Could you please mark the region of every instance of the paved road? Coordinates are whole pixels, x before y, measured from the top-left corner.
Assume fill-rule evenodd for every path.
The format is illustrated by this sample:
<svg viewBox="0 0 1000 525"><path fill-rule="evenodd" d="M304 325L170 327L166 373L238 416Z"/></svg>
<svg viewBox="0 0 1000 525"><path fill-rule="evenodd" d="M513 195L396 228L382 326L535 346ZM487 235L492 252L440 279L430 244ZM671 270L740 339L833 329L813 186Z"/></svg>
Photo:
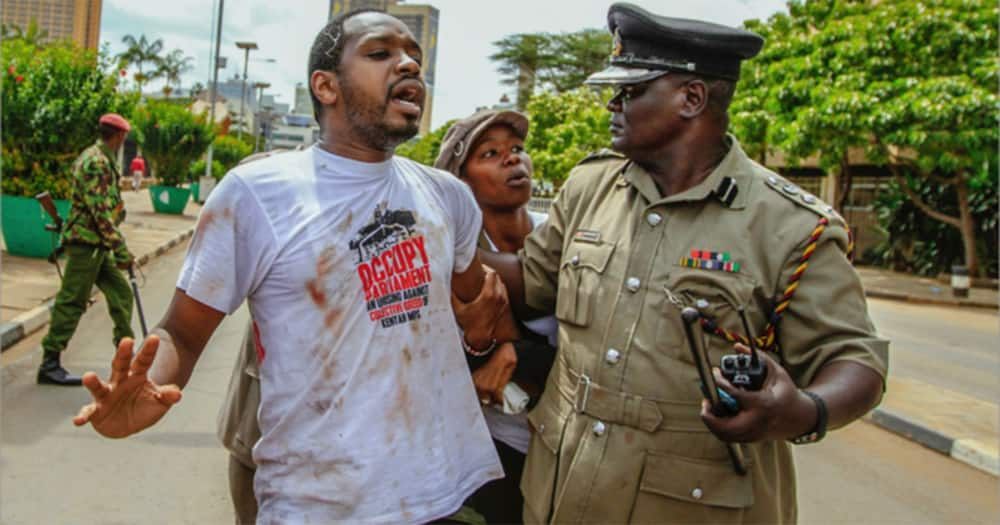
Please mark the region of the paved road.
<svg viewBox="0 0 1000 525"><path fill-rule="evenodd" d="M890 340L890 374L896 377L915 379L993 403L1000 399L1000 384L998 380L1000 369L1000 354L997 349L1000 338L1000 319L995 311L978 308L954 308L872 299L869 303L872 317L880 334Z"/></svg>
<svg viewBox="0 0 1000 525"><path fill-rule="evenodd" d="M167 523L225 524L231 522L225 472L227 457L214 436L215 420L247 314L242 311L224 323L203 357L181 404L151 430L119 442L100 438L90 429L75 429L69 419L88 398L84 389L40 387L33 384L39 333L3 354L2 445L0 452L0 523L10 525L44 523L104 524ZM821 444L797 448L801 524L863 523L994 523L1000 520L997 479L864 422L834 433ZM103 300L85 316L65 360L75 372L90 368L106 375L110 356L110 325ZM184 251L179 247L151 265L141 294L149 319L158 319L167 304ZM927 319L918 313L910 322L896 306L877 304L876 320L898 315L903 327L922 327Z"/></svg>

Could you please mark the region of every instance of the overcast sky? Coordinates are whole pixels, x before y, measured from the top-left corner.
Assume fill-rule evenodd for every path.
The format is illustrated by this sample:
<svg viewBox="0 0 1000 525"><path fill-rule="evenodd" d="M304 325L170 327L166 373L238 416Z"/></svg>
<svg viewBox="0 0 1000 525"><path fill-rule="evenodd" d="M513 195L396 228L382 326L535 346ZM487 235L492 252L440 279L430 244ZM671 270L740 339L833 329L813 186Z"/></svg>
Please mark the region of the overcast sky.
<svg viewBox="0 0 1000 525"><path fill-rule="evenodd" d="M496 103L505 92L513 98L513 89L502 85L494 65L486 58L494 52L493 42L513 33L534 32L568 32L588 28L606 28L607 0L419 0L405 3L434 5L440 12L436 80L431 127L436 128L449 119L466 116L477 107ZM250 53L249 82L262 81L273 85L265 92L276 96L279 102L293 104L295 83L306 81L307 54L313 38L328 20L329 0L225 0L221 55L229 59L227 69L220 71L220 80L242 73L243 56L235 46L237 40L256 41L261 49ZM213 15L219 0L105 0L103 4L101 41L109 43L112 54L124 50L121 40L125 34L144 35L151 40L162 37L166 51L177 49L194 58L195 69L183 78L183 87L190 87L195 81L209 85L212 25ZM631 0L636 4L666 16L702 19L734 26L750 18L765 19L775 12L787 9L783 0ZM275 59L274 64L254 59Z"/></svg>

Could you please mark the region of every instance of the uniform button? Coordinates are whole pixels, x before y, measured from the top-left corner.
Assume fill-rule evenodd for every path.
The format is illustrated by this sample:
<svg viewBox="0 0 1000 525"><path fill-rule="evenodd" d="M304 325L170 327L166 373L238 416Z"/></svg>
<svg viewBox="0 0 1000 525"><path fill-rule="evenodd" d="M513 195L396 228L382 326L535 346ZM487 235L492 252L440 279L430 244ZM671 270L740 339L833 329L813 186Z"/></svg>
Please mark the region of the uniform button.
<svg viewBox="0 0 1000 525"><path fill-rule="evenodd" d="M771 176L768 177L768 182L773 185L774 185L778 184L779 180L778 181L777 177Z"/></svg>
<svg viewBox="0 0 1000 525"><path fill-rule="evenodd" d="M639 289L641 282L638 278L634 277L627 278L626 285L627 289L632 292L636 292Z"/></svg>
<svg viewBox="0 0 1000 525"><path fill-rule="evenodd" d="M570 263L575 266L579 265L580 260L579 255L575 255L571 258Z"/></svg>
<svg viewBox="0 0 1000 525"><path fill-rule="evenodd" d="M592 430L595 436L599 437L604 434L606 429L606 425L601 421L597 421L593 426Z"/></svg>
<svg viewBox="0 0 1000 525"><path fill-rule="evenodd" d="M811 205L815 203L817 199L812 195L803 193L801 197L802 201L807 204Z"/></svg>
<svg viewBox="0 0 1000 525"><path fill-rule="evenodd" d="M653 212L648 214L646 218L649 225L654 227L658 225L662 222L662 216L658 213Z"/></svg>
<svg viewBox="0 0 1000 525"><path fill-rule="evenodd" d="M539 433L543 433L545 429L545 425L544 424L540 424L538 428L538 431Z"/></svg>
<svg viewBox="0 0 1000 525"><path fill-rule="evenodd" d="M709 307L709 303L707 300L703 299L697 299L695 303L695 307L699 310L704 310L708 308Z"/></svg>
<svg viewBox="0 0 1000 525"><path fill-rule="evenodd" d="M792 184L787 184L783 186L783 188L784 192L790 195L794 195L798 193L799 193L799 188L796 186Z"/></svg>
<svg viewBox="0 0 1000 525"><path fill-rule="evenodd" d="M691 495L693 499L699 500L703 497L703 493L702 489L698 488L694 488L696 489L693 489Z"/></svg>
<svg viewBox="0 0 1000 525"><path fill-rule="evenodd" d="M606 351L605 359L606 363L613 365L617 363L620 359L620 352L613 348Z"/></svg>

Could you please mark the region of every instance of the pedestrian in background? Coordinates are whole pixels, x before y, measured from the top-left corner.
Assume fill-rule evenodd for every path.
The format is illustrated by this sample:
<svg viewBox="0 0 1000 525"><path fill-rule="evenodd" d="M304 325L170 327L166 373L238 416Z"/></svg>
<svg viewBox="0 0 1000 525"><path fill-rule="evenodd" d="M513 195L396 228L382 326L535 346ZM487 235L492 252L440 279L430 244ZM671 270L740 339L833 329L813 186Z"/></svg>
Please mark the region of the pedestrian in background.
<svg viewBox="0 0 1000 525"><path fill-rule="evenodd" d="M504 469L505 477L488 483L475 492L466 503L492 524L521 523L523 500L520 490L521 475L531 436L526 411L534 406L541 394L555 354L557 324L553 315L525 322L520 328L521 339L498 346L491 354L466 348L466 356L472 370L473 381L483 406L483 413ZM523 247L525 237L547 219L546 214L528 211L527 204L531 197L533 165L524 143L529 127L529 119L519 112L483 110L453 124L445 136L434 167L448 171L469 185L483 214L483 228L479 245L481 249L514 254ZM460 326L476 322L462 317L475 314L459 301L452 300Z"/></svg>
<svg viewBox="0 0 1000 525"><path fill-rule="evenodd" d="M145 175L146 169L146 163L140 152L133 158L130 164L130 171L132 178L132 190L137 192L140 188L142 179Z"/></svg>
<svg viewBox="0 0 1000 525"><path fill-rule="evenodd" d="M53 304L48 333L42 340L43 357L37 376L37 383L70 386L81 384L81 378L70 374L61 366L60 357L74 333L81 317L86 310L92 287L96 285L104 295L114 325L113 342L116 347L122 338L133 337L131 322L133 299L128 281L121 272L133 263L133 258L118 227L125 215L119 184L119 173L114 160L130 129L130 124L121 116L110 112L99 119L100 139L81 153L72 167L73 181L70 211L60 238L67 258L62 284Z"/></svg>
<svg viewBox="0 0 1000 525"><path fill-rule="evenodd" d="M728 130L728 110L743 61L757 55L764 40L753 32L700 21L659 16L627 3L611 5L607 19L614 43L608 68L589 77L588 83L617 89L608 103L612 149L585 159L572 171L552 205L547 222L529 236L519 258L482 252L484 262L502 273L513 305L554 313L560 322L559 352L541 400L529 417L535 429L522 480L526 523L796 523L796 481L791 445L810 443L864 415L881 400L887 371L888 343L874 332L859 277L850 263L848 227L834 209L749 158ZM742 344L754 335L768 374L758 390L735 388L715 369L715 381L740 404L733 417L719 417L705 405L680 312L688 307L695 341L701 341L715 367L723 355L748 351ZM745 474L728 455L733 443L739 443L747 458ZM752 333L743 328L744 313Z"/></svg>

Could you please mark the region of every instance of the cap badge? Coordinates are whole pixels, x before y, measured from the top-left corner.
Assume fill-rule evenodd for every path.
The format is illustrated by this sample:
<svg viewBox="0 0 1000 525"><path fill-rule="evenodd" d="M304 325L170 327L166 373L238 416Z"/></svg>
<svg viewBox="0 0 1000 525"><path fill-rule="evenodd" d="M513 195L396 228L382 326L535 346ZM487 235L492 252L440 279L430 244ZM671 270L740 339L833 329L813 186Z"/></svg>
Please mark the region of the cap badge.
<svg viewBox="0 0 1000 525"><path fill-rule="evenodd" d="M613 39L613 46L611 54L612 57L616 57L621 56L623 48L620 32L619 28L616 28Z"/></svg>

